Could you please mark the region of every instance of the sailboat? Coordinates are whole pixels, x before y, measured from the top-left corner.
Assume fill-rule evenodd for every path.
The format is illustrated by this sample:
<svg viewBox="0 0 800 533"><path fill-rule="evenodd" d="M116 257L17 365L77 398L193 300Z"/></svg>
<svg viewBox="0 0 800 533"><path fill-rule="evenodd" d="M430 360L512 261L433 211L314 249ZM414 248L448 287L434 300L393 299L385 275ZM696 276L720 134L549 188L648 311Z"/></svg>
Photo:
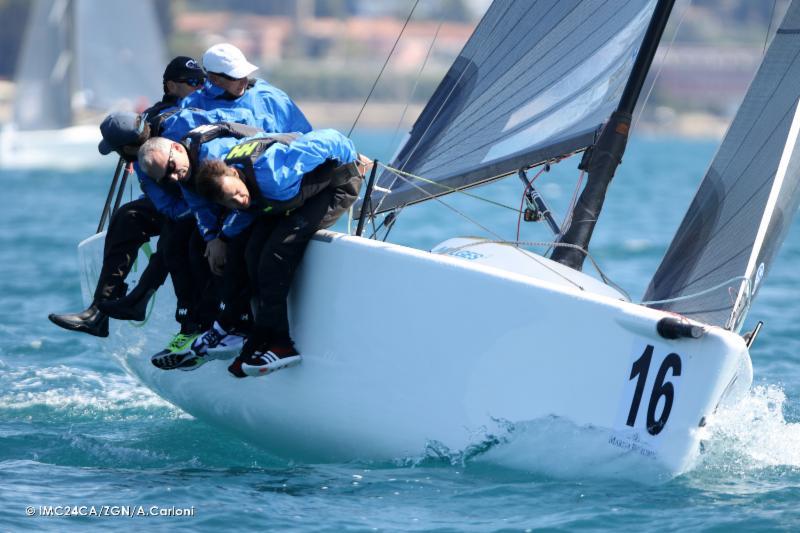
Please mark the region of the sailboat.
<svg viewBox="0 0 800 533"><path fill-rule="evenodd" d="M16 86L13 121L0 129L0 168L85 167L103 163L96 146L101 139L98 124L108 111L146 107L160 97L160 74L164 66L165 51L152 0L130 2L119 0L38 0L32 4L15 78Z"/></svg>
<svg viewBox="0 0 800 533"><path fill-rule="evenodd" d="M234 432L279 456L302 461L385 460L420 456L428 448L465 451L482 442L513 442L514 433L550 431L554 424L573 428L569 438L584 442L595 460L623 469L633 461L667 476L679 475L697 462L704 427L720 406L736 401L749 390L753 376L749 350L756 332L741 335L743 320L769 269L798 204L800 106L800 1L793 1L642 303L633 302L621 291L582 271L582 266L607 187L624 150L633 109L672 8L671 0L609 0L604 2L503 0L492 4L388 166L374 175L356 212L361 227L352 233L320 231L310 244L290 296L291 331L304 358L300 366L259 379L238 380L226 374L227 361L212 361L192 372L160 371L148 361L173 328L168 291L159 291L146 324L114 323L108 348L129 372L155 393L199 419ZM557 161L578 151L590 176L566 228L557 237L550 258L536 254L517 244L469 237L452 238L426 251L361 236L362 221L494 180ZM90 301L102 256L101 233L79 244L84 301ZM498 462L520 462L499 452ZM531 194L530 210L542 204ZM530 316L531 304L544 311Z"/></svg>

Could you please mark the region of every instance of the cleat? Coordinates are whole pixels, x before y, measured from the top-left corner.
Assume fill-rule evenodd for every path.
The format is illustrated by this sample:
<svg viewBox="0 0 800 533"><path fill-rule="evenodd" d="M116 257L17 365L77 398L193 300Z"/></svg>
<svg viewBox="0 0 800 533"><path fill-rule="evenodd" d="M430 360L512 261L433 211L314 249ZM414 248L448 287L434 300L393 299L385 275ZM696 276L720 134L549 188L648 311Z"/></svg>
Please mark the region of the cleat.
<svg viewBox="0 0 800 533"><path fill-rule="evenodd" d="M242 373L252 377L259 377L278 370L298 365L301 361L302 357L295 349L293 344L287 345L274 345L268 349L256 349L252 355L246 356L240 356Z"/></svg>
<svg viewBox="0 0 800 533"><path fill-rule="evenodd" d="M48 315L49 320L58 326L71 331L83 332L98 337L108 337L109 331L108 327L109 323L108 316L98 309L97 305L93 304L88 308L80 313L68 314L52 314Z"/></svg>
<svg viewBox="0 0 800 533"><path fill-rule="evenodd" d="M163 370L179 369L189 370L193 370L205 363L205 360L199 363L193 360L198 359L197 355L191 349L193 343L200 334L189 334L178 333L173 338L165 349L160 351L152 356L151 361L154 366Z"/></svg>

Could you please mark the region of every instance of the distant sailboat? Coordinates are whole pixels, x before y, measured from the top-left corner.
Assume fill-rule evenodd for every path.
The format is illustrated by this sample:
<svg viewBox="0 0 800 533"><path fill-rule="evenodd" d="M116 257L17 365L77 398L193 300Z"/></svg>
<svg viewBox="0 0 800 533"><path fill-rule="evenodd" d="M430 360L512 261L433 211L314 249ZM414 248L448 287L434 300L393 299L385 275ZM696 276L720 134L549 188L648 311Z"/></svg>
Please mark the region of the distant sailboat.
<svg viewBox="0 0 800 533"><path fill-rule="evenodd" d="M0 168L75 167L92 166L102 162L96 148L100 138L98 125L103 115L112 110L141 108L160 98L160 77L164 67L165 51L152 0L38 0L32 5L16 73L16 97L12 124L5 124L0 134Z"/></svg>
<svg viewBox="0 0 800 533"><path fill-rule="evenodd" d="M420 455L428 444L440 449L465 450L485 437L497 443L562 424L572 428L568 440L616 473L652 466L672 476L689 469L700 452L702 428L720 405L740 397L752 384L751 337L738 335L746 313L780 245L800 200L800 105L800 0L793 1L695 199L647 293L648 302L632 303L623 293L579 271L607 185L624 151L630 116L673 4L671 0L516 0L495 1L427 105L388 170L379 176L372 198L360 207L371 214L390 213L438 196L488 182L583 150L590 177L567 230L549 259L515 245L474 238L451 238L427 252L358 236L322 231L312 241L294 283L290 304L293 335L304 358L301 366L260 379L235 380L226 373L227 362L212 361L193 372L159 371L148 360L175 326L161 290L155 315L140 330L125 322L113 325L111 347L128 370L159 395L202 420L229 429L279 455L300 460L388 459ZM90 301L102 256L102 233L80 244L84 300ZM515 453L492 455L500 463L537 469L535 450L517 449Z"/></svg>

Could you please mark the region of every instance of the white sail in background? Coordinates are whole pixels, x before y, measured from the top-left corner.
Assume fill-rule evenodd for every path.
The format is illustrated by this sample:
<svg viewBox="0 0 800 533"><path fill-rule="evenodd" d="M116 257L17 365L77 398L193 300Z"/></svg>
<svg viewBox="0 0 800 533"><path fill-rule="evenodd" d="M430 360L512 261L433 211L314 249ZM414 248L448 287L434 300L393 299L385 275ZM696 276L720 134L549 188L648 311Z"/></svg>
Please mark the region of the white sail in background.
<svg viewBox="0 0 800 533"><path fill-rule="evenodd" d="M13 121L0 131L0 168L67 167L92 166L102 161L95 148L101 137L97 126L104 115L115 110L141 110L158 100L162 92L161 79L166 60L165 47L152 0L37 0L32 5L15 78L17 87Z"/></svg>

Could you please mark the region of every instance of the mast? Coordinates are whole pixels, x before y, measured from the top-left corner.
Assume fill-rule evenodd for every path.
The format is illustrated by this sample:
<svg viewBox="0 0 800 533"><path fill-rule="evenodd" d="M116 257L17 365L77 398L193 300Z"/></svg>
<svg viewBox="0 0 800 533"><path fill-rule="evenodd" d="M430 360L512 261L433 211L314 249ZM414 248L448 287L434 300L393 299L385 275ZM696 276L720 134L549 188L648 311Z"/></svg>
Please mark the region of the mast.
<svg viewBox="0 0 800 533"><path fill-rule="evenodd" d="M587 183L572 214L572 223L560 242L577 246L565 246L557 247L552 255L552 259L576 270L581 270L592 234L603 205L607 189L622 159L627 142L634 109L674 4L674 0L659 0L655 9L616 111L612 113L595 144L587 150L580 167L588 172Z"/></svg>

